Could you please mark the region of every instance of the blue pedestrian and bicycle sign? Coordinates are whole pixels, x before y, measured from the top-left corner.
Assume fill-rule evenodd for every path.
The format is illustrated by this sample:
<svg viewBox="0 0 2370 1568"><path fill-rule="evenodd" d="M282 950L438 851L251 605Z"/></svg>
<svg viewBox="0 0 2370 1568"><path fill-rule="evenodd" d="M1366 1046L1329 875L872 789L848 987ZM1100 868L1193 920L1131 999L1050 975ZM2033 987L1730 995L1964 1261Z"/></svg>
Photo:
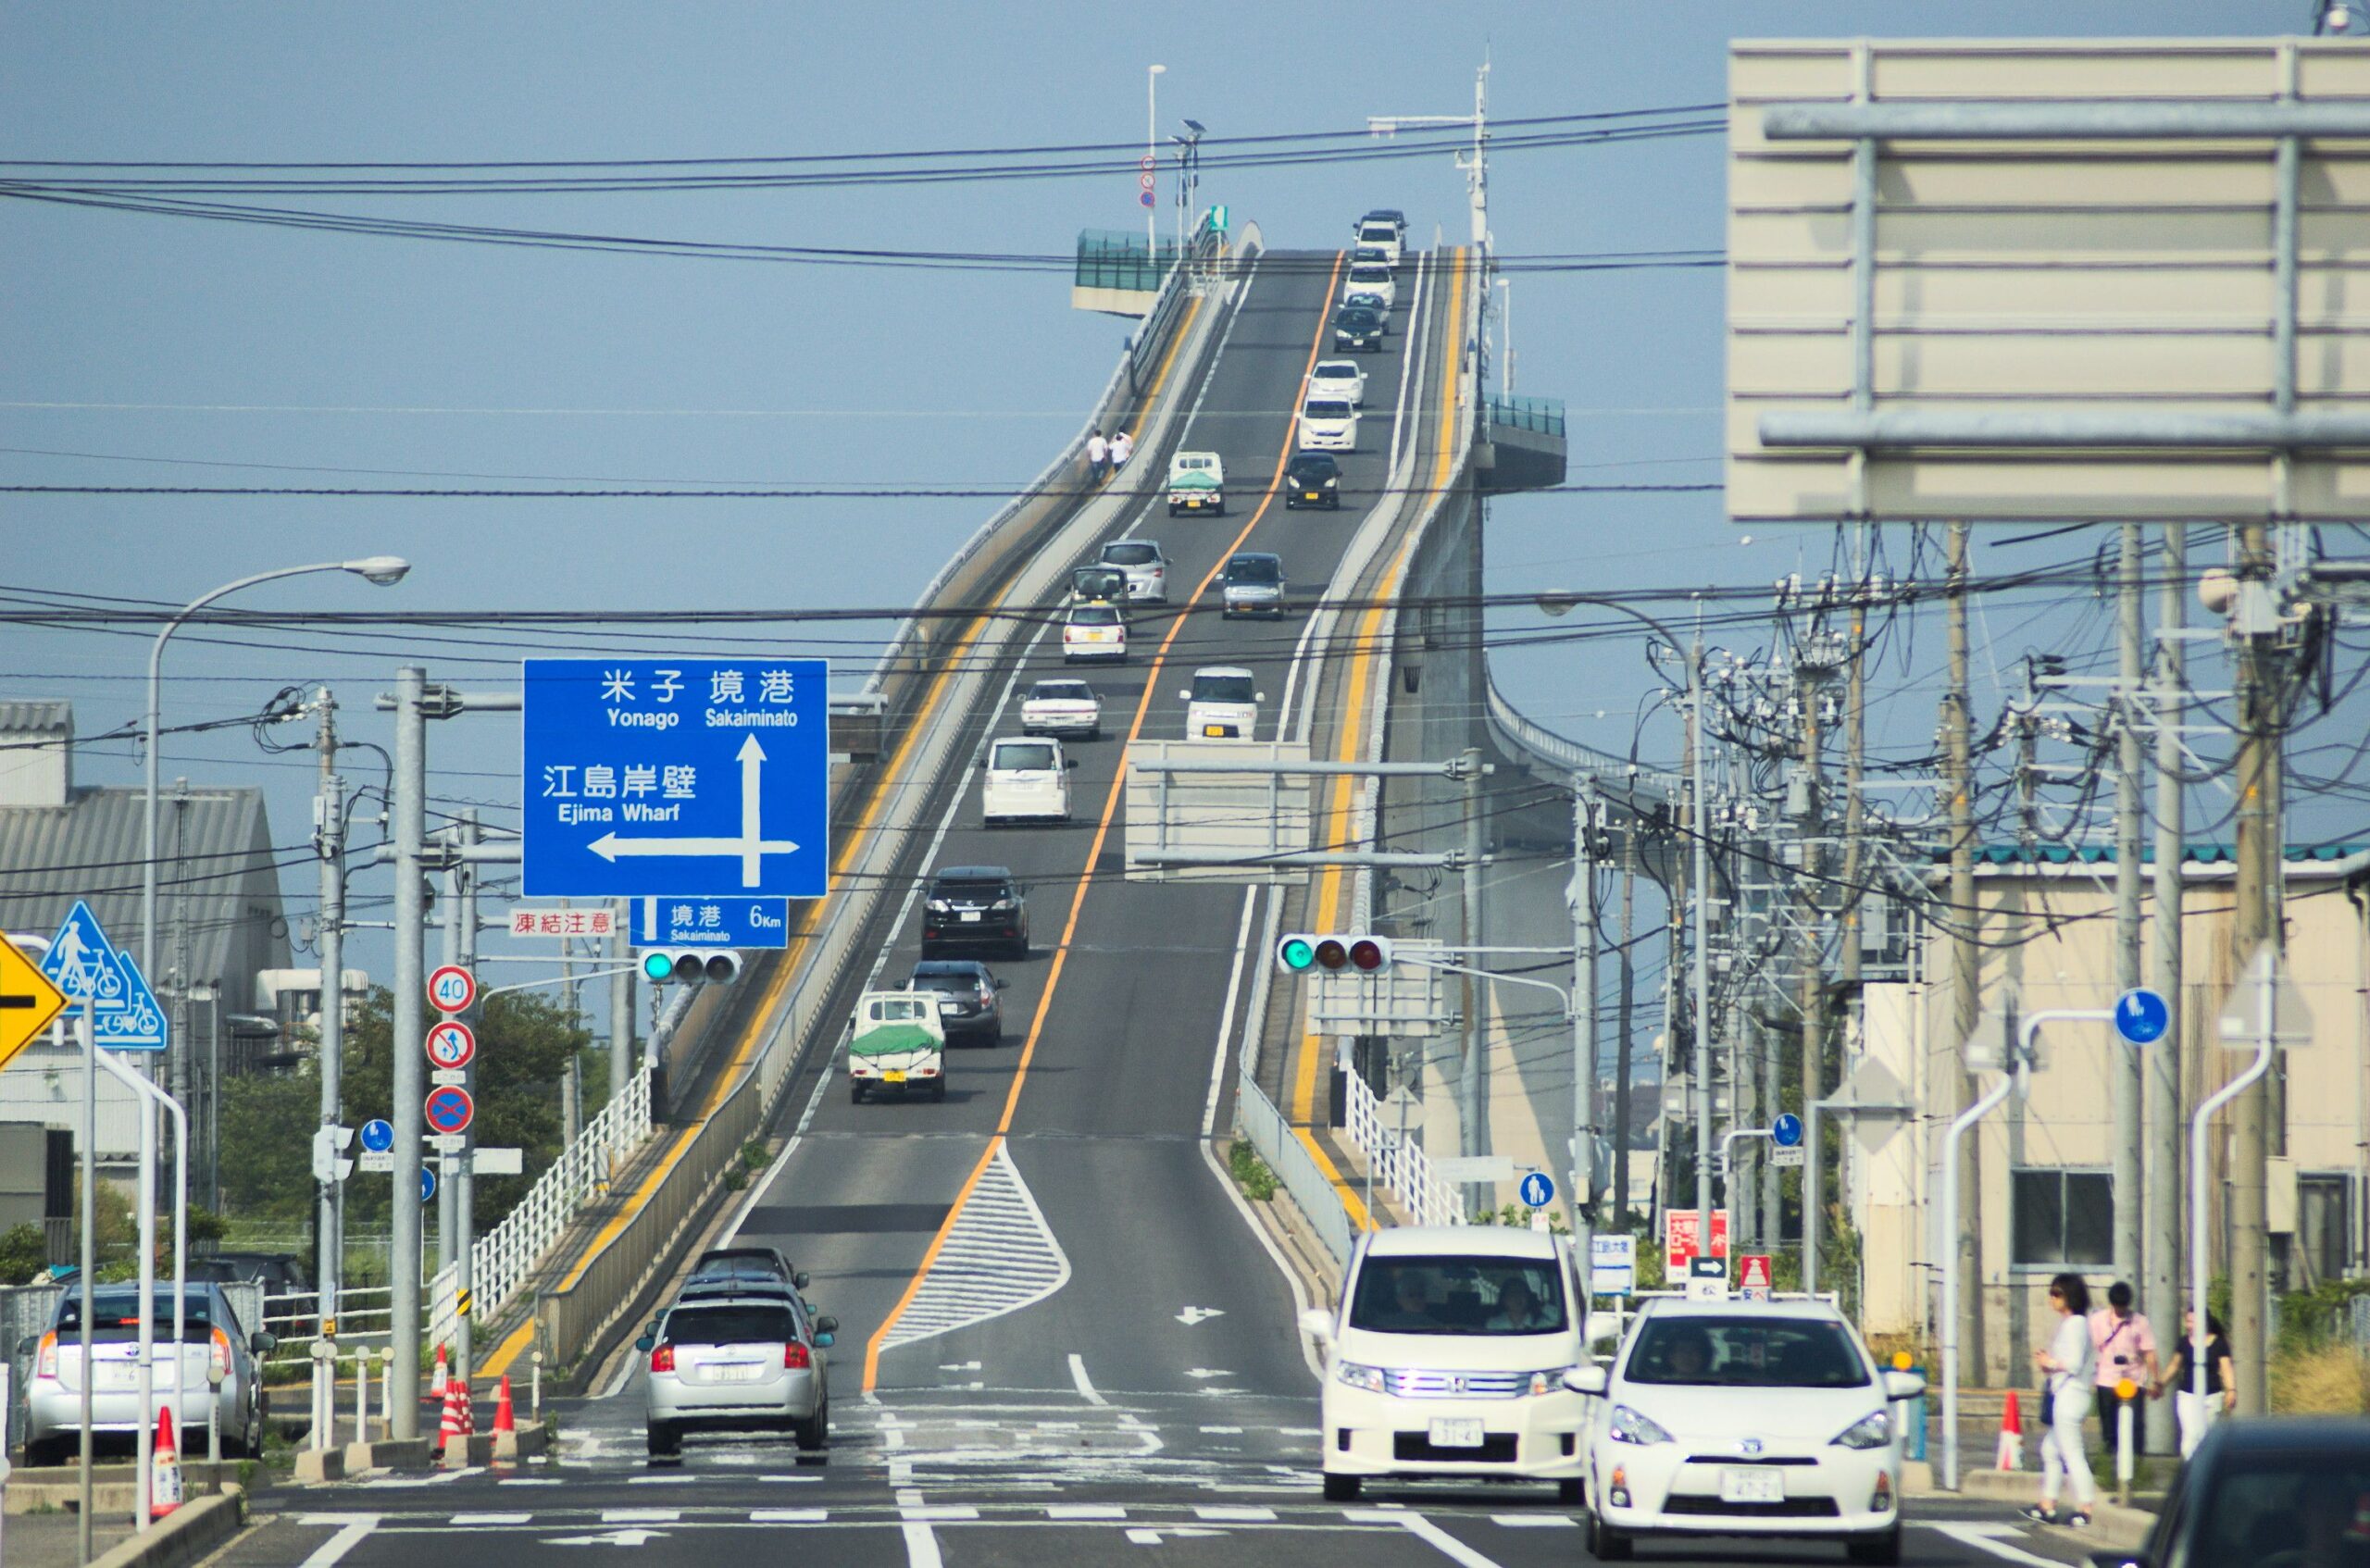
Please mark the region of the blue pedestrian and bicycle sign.
<svg viewBox="0 0 2370 1568"><path fill-rule="evenodd" d="M759 950L788 948L788 901L779 898L674 898L642 899L631 922L631 944L637 948L720 948Z"/></svg>
<svg viewBox="0 0 2370 1568"><path fill-rule="evenodd" d="M1518 1193L1522 1202L1528 1207L1534 1209L1544 1208L1553 1201L1556 1189L1553 1181L1542 1172L1533 1171L1524 1176L1518 1186Z"/></svg>
<svg viewBox="0 0 2370 1568"><path fill-rule="evenodd" d="M391 1151L394 1142L394 1132L391 1123L385 1119L371 1119L360 1128L359 1138L364 1151L375 1153Z"/></svg>
<svg viewBox="0 0 2370 1568"><path fill-rule="evenodd" d="M1800 1145L1803 1139L1804 1127L1801 1117L1793 1113L1782 1113L1773 1119L1770 1128L1770 1135L1774 1143L1782 1148L1792 1148Z"/></svg>
<svg viewBox="0 0 2370 1568"><path fill-rule="evenodd" d="M522 882L527 896L701 898L732 896L820 898L828 890L829 692L827 662L820 659L676 660L532 659L524 661Z"/></svg>
<svg viewBox="0 0 2370 1568"><path fill-rule="evenodd" d="M2151 1045L2164 1037L2169 1028L2170 1012L2165 997L2154 990L2140 987L2125 992L2117 1001L2114 1010L2114 1027L2124 1040L2135 1046Z"/></svg>
<svg viewBox="0 0 2370 1568"><path fill-rule="evenodd" d="M420 1168L420 1200L424 1203L433 1201L437 1190L438 1181L436 1170L430 1165L423 1164Z"/></svg>
<svg viewBox="0 0 2370 1568"><path fill-rule="evenodd" d="M94 1045L109 1050L162 1052L168 1045L168 1024L161 1007L132 957L115 947L84 902L77 901L38 965L44 974L68 997L69 1005L89 1010Z"/></svg>

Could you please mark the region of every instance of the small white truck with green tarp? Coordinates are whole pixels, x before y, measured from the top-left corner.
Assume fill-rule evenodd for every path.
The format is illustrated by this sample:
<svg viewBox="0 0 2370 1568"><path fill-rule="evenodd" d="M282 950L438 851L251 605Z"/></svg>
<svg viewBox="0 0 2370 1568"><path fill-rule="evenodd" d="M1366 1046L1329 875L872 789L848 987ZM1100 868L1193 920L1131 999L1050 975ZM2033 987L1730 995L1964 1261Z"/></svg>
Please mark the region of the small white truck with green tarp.
<svg viewBox="0 0 2370 1568"><path fill-rule="evenodd" d="M938 1101L945 1098L944 1057L945 1034L938 1014L939 994L933 991L901 990L864 992L855 1007L847 1051L851 1101L860 1103L877 1089L892 1089L905 1094L925 1092Z"/></svg>

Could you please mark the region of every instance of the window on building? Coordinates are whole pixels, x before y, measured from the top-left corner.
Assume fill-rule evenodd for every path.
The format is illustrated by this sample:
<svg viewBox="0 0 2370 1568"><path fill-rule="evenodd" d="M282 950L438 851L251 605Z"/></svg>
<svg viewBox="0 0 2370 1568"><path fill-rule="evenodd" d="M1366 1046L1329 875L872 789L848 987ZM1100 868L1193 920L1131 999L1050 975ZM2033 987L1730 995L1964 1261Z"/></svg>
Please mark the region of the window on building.
<svg viewBox="0 0 2370 1568"><path fill-rule="evenodd" d="M2059 1168L2025 1168L2012 1171L2012 1256L2015 1264L2053 1267L2106 1267L2113 1262L2113 1190L2111 1175L2106 1172Z"/></svg>
<svg viewBox="0 0 2370 1568"><path fill-rule="evenodd" d="M2312 1277L2295 1283L2298 1288L2345 1277L2350 1271L2351 1236L2351 1183L2345 1174L2306 1174L2299 1176L2296 1246Z"/></svg>

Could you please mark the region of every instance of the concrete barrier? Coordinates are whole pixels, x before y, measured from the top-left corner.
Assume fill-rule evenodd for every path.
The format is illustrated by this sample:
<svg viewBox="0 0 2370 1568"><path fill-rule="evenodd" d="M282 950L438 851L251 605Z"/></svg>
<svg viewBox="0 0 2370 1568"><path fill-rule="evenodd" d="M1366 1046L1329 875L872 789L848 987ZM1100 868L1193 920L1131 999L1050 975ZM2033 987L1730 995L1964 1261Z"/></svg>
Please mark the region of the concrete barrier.
<svg viewBox="0 0 2370 1568"><path fill-rule="evenodd" d="M244 1527L244 1489L232 1484L215 1495L187 1503L148 1531L134 1536L94 1559L93 1568L177 1568L204 1559Z"/></svg>

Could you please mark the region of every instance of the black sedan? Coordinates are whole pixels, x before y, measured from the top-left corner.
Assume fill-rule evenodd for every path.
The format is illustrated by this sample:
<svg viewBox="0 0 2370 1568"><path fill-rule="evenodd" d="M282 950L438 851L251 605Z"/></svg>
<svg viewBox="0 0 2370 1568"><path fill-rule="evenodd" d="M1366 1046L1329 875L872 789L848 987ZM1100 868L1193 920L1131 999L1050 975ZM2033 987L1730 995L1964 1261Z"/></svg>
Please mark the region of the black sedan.
<svg viewBox="0 0 2370 1568"><path fill-rule="evenodd" d="M1334 317L1334 344L1337 351L1367 353L1379 352L1385 345L1386 322L1384 317L1372 309L1361 306L1349 306L1339 311Z"/></svg>
<svg viewBox="0 0 2370 1568"><path fill-rule="evenodd" d="M1341 470L1338 461L1328 454L1318 452L1299 452L1289 461L1284 477L1284 497L1287 509L1313 506L1339 510Z"/></svg>
<svg viewBox="0 0 2370 1568"><path fill-rule="evenodd" d="M2370 1419L2272 1418L2218 1423L2180 1472L2141 1549L2093 1552L2090 1561L2101 1568L2169 1568L2175 1564L2236 1568L2358 1568L2370 1563Z"/></svg>

